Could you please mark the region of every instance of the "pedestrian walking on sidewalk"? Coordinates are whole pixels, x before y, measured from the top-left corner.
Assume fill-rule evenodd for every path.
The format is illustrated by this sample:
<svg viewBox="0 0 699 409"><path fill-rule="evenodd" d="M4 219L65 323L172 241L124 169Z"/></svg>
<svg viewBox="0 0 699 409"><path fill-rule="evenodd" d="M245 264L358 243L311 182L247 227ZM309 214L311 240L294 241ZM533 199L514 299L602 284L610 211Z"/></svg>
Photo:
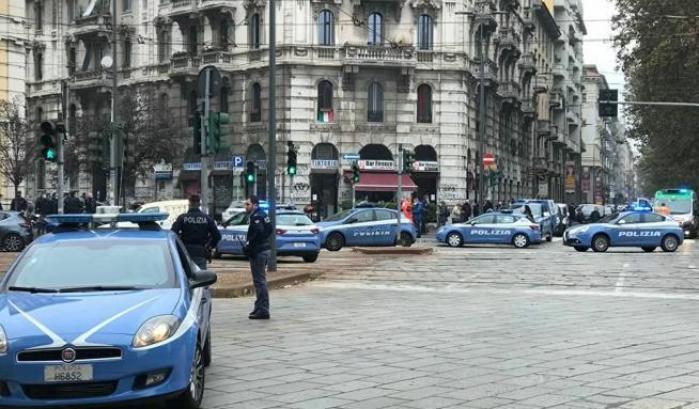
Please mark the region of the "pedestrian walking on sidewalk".
<svg viewBox="0 0 699 409"><path fill-rule="evenodd" d="M186 248L191 258L198 267L204 271L207 267L207 261L211 256L211 249L214 249L221 239L221 235L213 219L200 210L201 202L199 195L192 195L189 199L189 208L188 212L180 215L172 226L171 230L179 236Z"/></svg>
<svg viewBox="0 0 699 409"><path fill-rule="evenodd" d="M259 206L259 200L256 196L252 195L245 201L245 210L250 216L249 226L247 234L247 239L244 248L244 253L249 259L251 272L256 293L256 299L253 311L249 315L249 319L270 319L270 314L269 297L266 276L266 270L271 254L270 240L273 235L273 227L268 216Z"/></svg>

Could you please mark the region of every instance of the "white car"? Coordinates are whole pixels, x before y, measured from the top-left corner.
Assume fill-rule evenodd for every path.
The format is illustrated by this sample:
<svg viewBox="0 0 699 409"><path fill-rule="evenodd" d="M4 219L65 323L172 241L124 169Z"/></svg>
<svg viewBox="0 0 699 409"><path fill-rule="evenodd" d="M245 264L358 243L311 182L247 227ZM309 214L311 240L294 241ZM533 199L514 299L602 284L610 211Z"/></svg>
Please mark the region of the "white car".
<svg viewBox="0 0 699 409"><path fill-rule="evenodd" d="M226 210L223 211L221 220L227 221L237 214L245 212L244 203L239 201L233 201Z"/></svg>

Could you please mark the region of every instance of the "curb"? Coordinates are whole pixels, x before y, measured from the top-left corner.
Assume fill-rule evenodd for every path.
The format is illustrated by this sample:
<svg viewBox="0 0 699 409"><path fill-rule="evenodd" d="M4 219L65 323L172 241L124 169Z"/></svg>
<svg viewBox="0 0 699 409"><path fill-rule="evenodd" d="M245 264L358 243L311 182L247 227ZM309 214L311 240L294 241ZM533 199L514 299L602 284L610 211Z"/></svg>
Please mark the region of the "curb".
<svg viewBox="0 0 699 409"><path fill-rule="evenodd" d="M322 273L299 273L297 274L290 274L272 279L267 282L268 290L277 289L291 285L296 285L317 279ZM254 294L254 286L251 282L250 284L243 284L229 287L217 288L211 288L212 296L215 298L236 298Z"/></svg>
<svg viewBox="0 0 699 409"><path fill-rule="evenodd" d="M358 252L362 254L373 255L428 255L433 254L433 248L429 247L387 247L367 248L363 248L359 247L357 248L353 248L353 252Z"/></svg>

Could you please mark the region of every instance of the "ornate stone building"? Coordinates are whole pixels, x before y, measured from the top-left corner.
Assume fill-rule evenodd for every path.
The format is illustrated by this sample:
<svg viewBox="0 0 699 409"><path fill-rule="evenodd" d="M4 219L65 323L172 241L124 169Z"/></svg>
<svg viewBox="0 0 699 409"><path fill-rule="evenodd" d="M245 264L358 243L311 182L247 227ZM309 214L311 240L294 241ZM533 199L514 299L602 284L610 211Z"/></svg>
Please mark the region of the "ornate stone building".
<svg viewBox="0 0 699 409"><path fill-rule="evenodd" d="M276 2L277 83L276 96L278 156L277 186L281 186L279 199L303 204L315 201L325 216L351 201L352 189L347 176L352 163L343 159L344 154L360 155L361 180L355 188L357 199L392 200L398 180L395 161L399 145L416 152L416 162L411 176L402 178L406 191L415 191L431 200L453 203L476 199L479 162L479 79L486 84L486 128L484 152L495 156L498 170L487 173L487 199L504 202L517 197L544 195L559 199L563 191L560 175L568 153L580 149L579 132L555 114L561 83L556 81L556 58L563 30L555 19L554 7L539 0L296 0ZM232 200L252 191L265 198L268 120L268 2L264 0L208 0L140 1L118 0L117 74L120 94L128 89L157 101L156 106L172 115L169 125L181 130L171 138L185 141L174 163L173 180L153 182L153 176L141 175L132 194L136 199L154 200L156 186L165 195L181 196L198 189L197 159L192 151L192 118L198 107L196 77L203 66L216 66L222 75L211 109L231 114L229 150L217 154L211 180L217 212ZM111 71L102 67L105 56L112 56L109 2L80 0L28 0L28 10L56 21L52 28L34 36L34 47L28 57L29 66L43 63L45 75L28 83L30 110L37 117L57 117L61 80L66 80L72 92L68 112L77 124L85 117L106 124L110 107ZM93 160L90 165L82 164L72 185L102 194L107 187L103 162ZM247 185L241 176L242 169L230 166L232 156L258 166L257 186ZM284 174L287 141L298 147L298 173L293 180ZM94 129L86 155L96 155L105 142ZM480 60L484 58L485 72L480 72Z"/></svg>

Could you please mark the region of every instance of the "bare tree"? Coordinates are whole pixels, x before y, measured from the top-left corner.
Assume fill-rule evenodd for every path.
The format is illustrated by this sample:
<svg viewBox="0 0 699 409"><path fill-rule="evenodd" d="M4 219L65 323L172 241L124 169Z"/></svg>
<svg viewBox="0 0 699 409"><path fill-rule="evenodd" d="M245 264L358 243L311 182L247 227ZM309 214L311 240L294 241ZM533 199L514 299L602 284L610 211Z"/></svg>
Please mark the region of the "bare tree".
<svg viewBox="0 0 699 409"><path fill-rule="evenodd" d="M11 100L0 100L0 174L13 184L16 196L20 186L30 173L36 156L37 140L33 134L26 119L21 114L24 109L18 98Z"/></svg>

